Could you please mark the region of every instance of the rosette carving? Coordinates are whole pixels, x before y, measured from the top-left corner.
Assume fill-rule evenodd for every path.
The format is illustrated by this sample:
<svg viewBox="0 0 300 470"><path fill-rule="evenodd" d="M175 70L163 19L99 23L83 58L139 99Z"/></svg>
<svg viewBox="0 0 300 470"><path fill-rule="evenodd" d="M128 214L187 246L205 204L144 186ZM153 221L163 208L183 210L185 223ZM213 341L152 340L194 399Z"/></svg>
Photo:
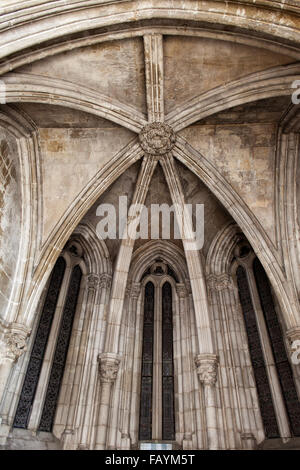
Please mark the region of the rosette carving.
<svg viewBox="0 0 300 470"><path fill-rule="evenodd" d="M164 123L158 122L152 122L154 123L147 124L142 130L139 136L142 149L148 154L156 156L161 156L171 151L175 144L176 140L176 136L172 128L168 125Z"/></svg>

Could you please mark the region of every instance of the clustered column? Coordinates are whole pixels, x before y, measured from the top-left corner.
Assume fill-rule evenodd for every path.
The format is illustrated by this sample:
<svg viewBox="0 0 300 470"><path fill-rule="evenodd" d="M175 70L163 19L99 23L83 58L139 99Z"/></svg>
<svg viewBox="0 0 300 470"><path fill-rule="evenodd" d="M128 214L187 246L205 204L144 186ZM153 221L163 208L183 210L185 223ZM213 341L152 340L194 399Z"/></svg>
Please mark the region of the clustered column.
<svg viewBox="0 0 300 470"><path fill-rule="evenodd" d="M183 449L192 449L192 421L191 396L191 372L192 368L190 362L190 351L188 342L192 340L188 338L187 317L187 300L188 294L186 286L183 284L177 284L176 289L179 300L179 316L181 335L182 340L181 359L182 388L183 396L183 422L184 426L183 445ZM183 366L189 364L186 371Z"/></svg>
<svg viewBox="0 0 300 470"><path fill-rule="evenodd" d="M208 449L219 449L219 444L217 422L216 397L216 385L218 361L217 356L213 354L200 354L194 359L197 367L197 372L200 382L203 386L206 416L206 421L208 444Z"/></svg>
<svg viewBox="0 0 300 470"><path fill-rule="evenodd" d="M103 353L98 356L99 366L100 383L101 389L98 420L95 449L97 450L101 450L105 449L106 445L106 441L108 425L110 402L111 393L112 387L116 379L119 367L120 361L120 356L116 354L112 353Z"/></svg>
<svg viewBox="0 0 300 470"><path fill-rule="evenodd" d="M97 402L96 398L97 390L97 378L99 346L101 347L101 337L103 334L105 320L104 317L105 306L107 305L111 283L111 275L104 273L100 275L99 280L92 275L88 280L88 298L92 301L90 305L93 312L89 329L88 338L88 347L84 363L84 370L81 383L80 402L81 403L79 420L82 421L82 429L78 447L80 449L87 449L91 448L92 436L92 430L94 402Z"/></svg>
<svg viewBox="0 0 300 470"><path fill-rule="evenodd" d="M254 392L252 381L247 377L251 377L251 363L247 351L248 345L243 326L243 321L239 307L238 294L235 290L234 284L231 276L225 272L218 274L211 274L208 278L208 283L212 306L213 315L215 324L217 347L220 355L219 366L221 370L219 389L223 412L222 417L222 435L219 428L219 435L223 441L222 448L230 449L243 448L255 448L256 442L253 433L253 423L260 423L259 414L254 415L255 411L251 398Z"/></svg>

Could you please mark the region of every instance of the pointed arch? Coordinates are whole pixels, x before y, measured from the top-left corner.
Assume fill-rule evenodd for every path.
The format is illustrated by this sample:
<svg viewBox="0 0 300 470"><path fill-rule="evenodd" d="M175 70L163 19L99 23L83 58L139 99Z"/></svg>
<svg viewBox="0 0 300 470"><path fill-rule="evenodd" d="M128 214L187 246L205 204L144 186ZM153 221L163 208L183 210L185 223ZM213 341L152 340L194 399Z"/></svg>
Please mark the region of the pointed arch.
<svg viewBox="0 0 300 470"><path fill-rule="evenodd" d="M109 252L105 243L102 239L100 239L92 225L88 223L80 223L76 228L73 233L71 237L70 242L74 239L80 243L84 251L88 272L98 274L102 274L102 273L111 275L112 271L112 267Z"/></svg>
<svg viewBox="0 0 300 470"><path fill-rule="evenodd" d="M216 276L224 274L229 274L232 261L232 254L235 247L238 242L242 237L242 232L240 228L235 223L231 222L226 225L217 233L210 246L207 257L206 262L206 275L214 275Z"/></svg>

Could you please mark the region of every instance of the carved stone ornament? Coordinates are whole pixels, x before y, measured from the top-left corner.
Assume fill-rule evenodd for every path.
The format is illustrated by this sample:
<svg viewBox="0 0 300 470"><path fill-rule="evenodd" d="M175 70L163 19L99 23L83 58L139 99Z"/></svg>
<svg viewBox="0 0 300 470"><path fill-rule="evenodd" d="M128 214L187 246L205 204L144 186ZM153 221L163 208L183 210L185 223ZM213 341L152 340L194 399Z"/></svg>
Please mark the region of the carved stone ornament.
<svg viewBox="0 0 300 470"><path fill-rule="evenodd" d="M0 344L0 364L8 360L14 362L18 360L20 356L26 352L27 348L26 341L29 331L14 331L12 328L11 331L7 331L2 337Z"/></svg>
<svg viewBox="0 0 300 470"><path fill-rule="evenodd" d="M200 382L205 385L215 385L217 377L218 359L216 355L212 354L203 354L196 356L195 361L197 368L197 373L199 377Z"/></svg>
<svg viewBox="0 0 300 470"><path fill-rule="evenodd" d="M16 359L17 359L27 350L26 341L25 337L19 333L12 333L9 337L7 341L7 342L9 349L15 358Z"/></svg>
<svg viewBox="0 0 300 470"><path fill-rule="evenodd" d="M300 340L300 327L296 327L291 329L287 331L286 332L286 336L290 344L297 340Z"/></svg>
<svg viewBox="0 0 300 470"><path fill-rule="evenodd" d="M99 285L99 276L96 274L90 273L87 278L88 288L91 289L97 289L97 288Z"/></svg>
<svg viewBox="0 0 300 470"><path fill-rule="evenodd" d="M212 290L221 291L230 288L232 288L232 282L230 276L227 274L223 274L219 275L210 275L207 280L208 282L208 287Z"/></svg>
<svg viewBox="0 0 300 470"><path fill-rule="evenodd" d="M110 289L112 280L112 278L109 274L105 274L105 273L100 276L100 287L104 289Z"/></svg>
<svg viewBox="0 0 300 470"><path fill-rule="evenodd" d="M120 362L120 358L118 355L110 354L104 354L106 353L98 355L99 369L100 379L102 383L111 383L115 381L117 376L118 371Z"/></svg>
<svg viewBox="0 0 300 470"><path fill-rule="evenodd" d="M133 283L131 287L131 289L130 294L132 298L137 299L138 299L139 296L141 291L141 285L138 283Z"/></svg>
<svg viewBox="0 0 300 470"><path fill-rule="evenodd" d="M142 130L139 135L141 146L144 151L148 154L158 156L164 155L172 150L175 144L176 136L172 128L168 125L164 123L158 122L152 122L154 123L147 124Z"/></svg>
<svg viewBox="0 0 300 470"><path fill-rule="evenodd" d="M187 292L186 286L183 284L177 284L176 287L177 294L179 298L183 298L182 299L187 297L188 293Z"/></svg>

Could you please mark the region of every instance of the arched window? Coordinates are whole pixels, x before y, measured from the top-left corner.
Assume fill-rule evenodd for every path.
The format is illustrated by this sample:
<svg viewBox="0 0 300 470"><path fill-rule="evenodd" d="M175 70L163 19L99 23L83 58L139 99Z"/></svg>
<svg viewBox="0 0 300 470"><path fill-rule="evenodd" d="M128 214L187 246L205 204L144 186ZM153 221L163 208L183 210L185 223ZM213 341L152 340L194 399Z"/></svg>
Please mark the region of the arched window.
<svg viewBox="0 0 300 470"><path fill-rule="evenodd" d="M37 389L50 334L57 309L57 303L64 280L66 264L64 258L60 257L57 262L52 272L50 281L33 345L21 393L14 421L14 427L27 429ZM59 393L64 371L66 359L78 298L82 274L81 268L78 265L73 268L70 280L68 284L67 294L63 302L63 311L60 320L59 332L57 338L43 406L42 414L38 428L41 431L51 432L52 430Z"/></svg>
<svg viewBox="0 0 300 470"><path fill-rule="evenodd" d="M240 300L243 312L248 341L249 349L256 385L258 395L261 414L265 431L266 437L271 438L279 437L279 431L269 383L260 340L256 318L245 269L240 265L237 270L237 280Z"/></svg>
<svg viewBox="0 0 300 470"><path fill-rule="evenodd" d="M170 283L166 282L163 286L162 291L162 393L163 397L162 402L162 436L163 440L173 440L175 437L174 401L174 375L173 352L173 332L172 309L172 289Z"/></svg>
<svg viewBox="0 0 300 470"><path fill-rule="evenodd" d="M258 258L254 258L253 269L263 312L269 336L278 375L282 390L290 425L291 430L294 436L300 436L300 404L295 385L292 370L287 355L280 324L278 320L273 300L269 281L263 268Z"/></svg>
<svg viewBox="0 0 300 470"><path fill-rule="evenodd" d="M37 386L49 336L60 290L64 276L66 264L63 258L59 257L52 272L50 281L43 307L34 342L22 389L16 412L13 426L19 428L27 428Z"/></svg>
<svg viewBox="0 0 300 470"><path fill-rule="evenodd" d="M82 276L82 272L79 266L75 266L72 273L66 298L59 332L53 361L48 385L41 418L38 430L51 432L52 430L61 383L63 376L68 348L76 309L80 286Z"/></svg>
<svg viewBox="0 0 300 470"><path fill-rule="evenodd" d="M144 304L143 338L140 407L139 439L144 441L155 440L163 440L170 441L175 439L174 387L173 339L172 285L167 281L158 283L149 282L145 285ZM152 272L153 276L159 276L163 274L158 269Z"/></svg>
<svg viewBox="0 0 300 470"><path fill-rule="evenodd" d="M144 308L143 342L142 363L141 385L140 406L140 412L139 435L140 440L152 440L152 398L153 376L153 350L154 328L154 287L153 283L149 282L145 285Z"/></svg>
<svg viewBox="0 0 300 470"><path fill-rule="evenodd" d="M245 267L239 266L236 273L240 300L243 312L248 340L251 359L254 372L260 407L266 438L275 438L281 435L278 423L280 410L285 409L285 418L290 435L300 436L300 405L291 367L288 359L281 328L275 308L269 281L260 261L255 257L252 265L246 263ZM277 406L280 400L283 406ZM273 372L275 363L275 378ZM272 379L272 387L269 386Z"/></svg>

